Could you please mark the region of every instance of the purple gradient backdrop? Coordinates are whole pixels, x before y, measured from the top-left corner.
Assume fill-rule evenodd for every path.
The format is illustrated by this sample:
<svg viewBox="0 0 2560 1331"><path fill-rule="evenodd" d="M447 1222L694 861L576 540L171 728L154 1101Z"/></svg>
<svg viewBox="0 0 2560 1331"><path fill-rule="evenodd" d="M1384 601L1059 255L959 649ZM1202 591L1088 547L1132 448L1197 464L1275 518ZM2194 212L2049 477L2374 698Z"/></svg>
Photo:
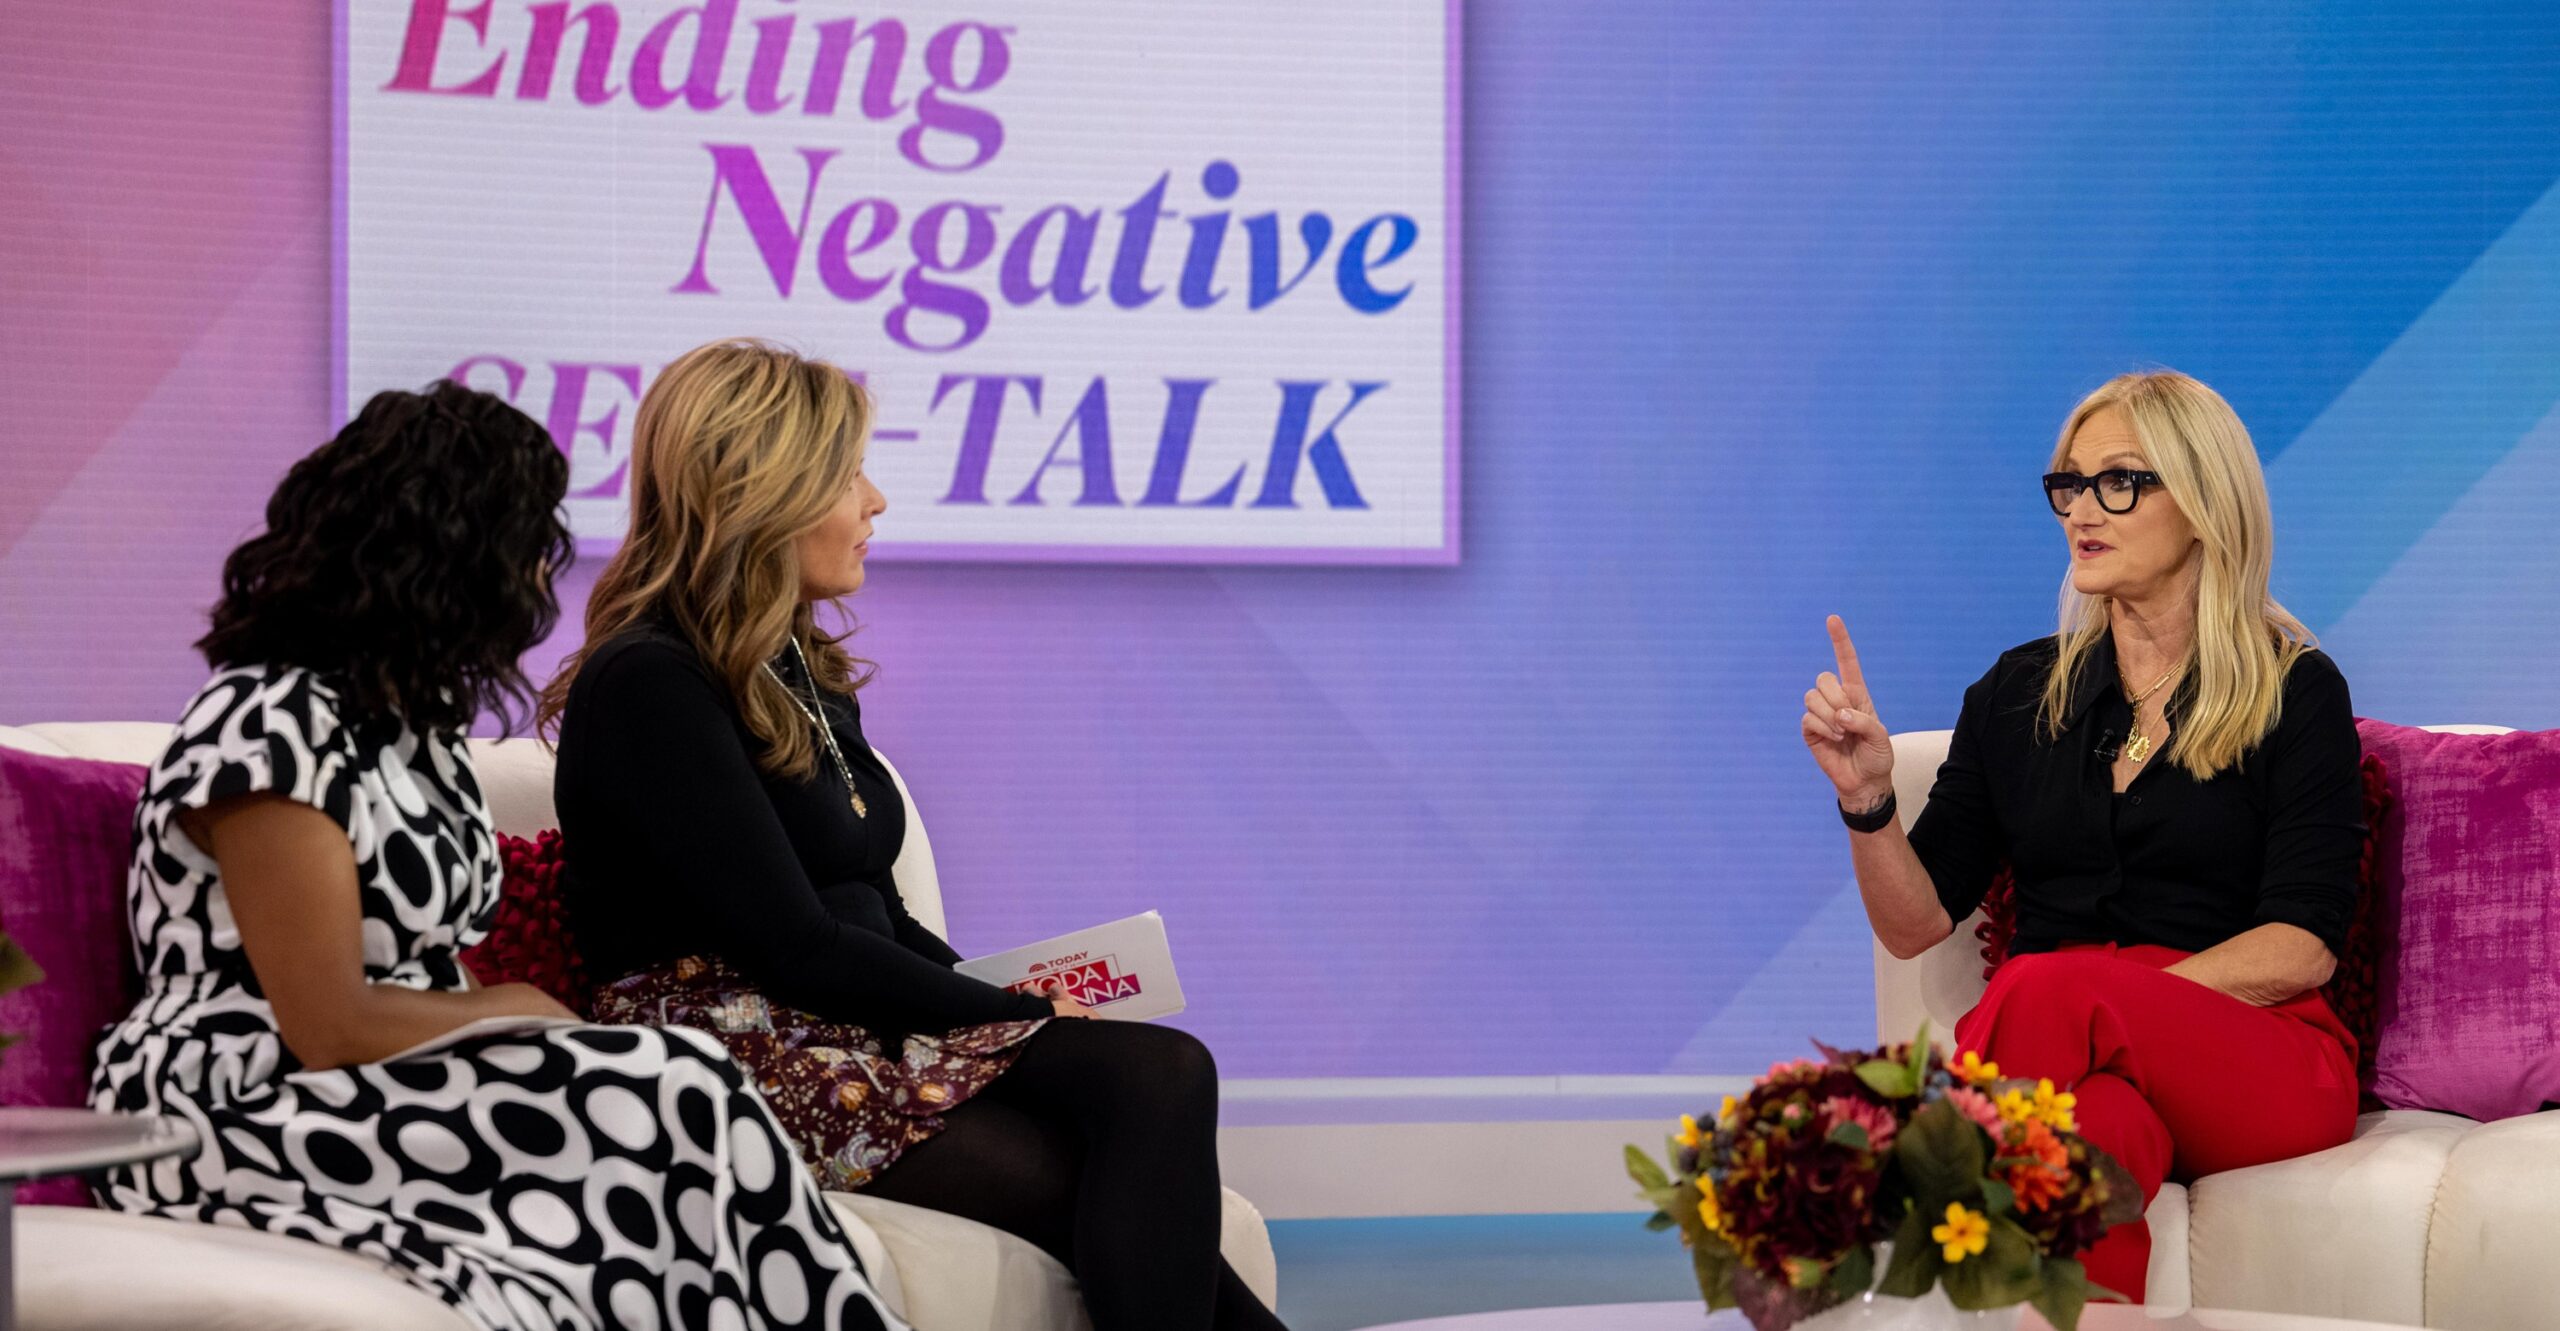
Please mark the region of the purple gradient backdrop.
<svg viewBox="0 0 2560 1331"><path fill-rule="evenodd" d="M2560 390L2560 334L2519 316L2560 254L2560 11L2540 3L1920 5L1818 2L1780 6L1471 4L1466 37L1464 562L1456 568L1329 569L883 564L858 604L883 675L865 706L933 826L958 945L988 951L1148 907L1165 911L1200 1030L1233 1076L1734 1072L1870 1029L1869 953L1836 824L1794 732L1796 697L1826 660L1819 622L1836 609L1856 625L1884 716L1904 729L1951 723L1960 691L2000 649L2047 629L2061 559L2032 483L2061 413L2109 373L2166 362L2216 383L2248 419L2280 485L2278 591L2313 619L2374 717L2554 724L2541 672L2506 668L2560 651L2547 562L2513 544L2560 492L2544 418ZM218 571L285 465L329 434L329 6L286 0L206 6L18 0L0 22L0 721L170 718L204 673L189 650ZM593 566L565 589L574 624Z"/></svg>

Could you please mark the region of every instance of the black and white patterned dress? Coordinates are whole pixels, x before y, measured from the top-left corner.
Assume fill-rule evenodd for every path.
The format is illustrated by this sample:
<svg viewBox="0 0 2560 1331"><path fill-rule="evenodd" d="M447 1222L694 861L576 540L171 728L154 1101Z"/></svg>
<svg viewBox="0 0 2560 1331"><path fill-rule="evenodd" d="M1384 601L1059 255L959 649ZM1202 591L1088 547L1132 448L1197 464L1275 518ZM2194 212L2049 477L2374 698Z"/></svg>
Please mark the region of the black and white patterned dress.
<svg viewBox="0 0 2560 1331"><path fill-rule="evenodd" d="M118 1170L98 1190L115 1209L284 1233L378 1257L487 1328L882 1328L896 1323L876 1302L843 1232L752 1086L711 1036L691 1030L568 1024L469 1039L425 1054L324 1071L303 1070L285 1047L243 952L215 865L178 828L178 811L268 790L322 810L347 830L357 860L367 980L444 991L464 985L458 952L485 932L502 877L490 817L462 741L385 722L345 723L326 679L297 668L239 667L218 673L196 697L144 787L128 893L144 998L101 1042L91 1101L100 1108L173 1115L192 1123L206 1144L198 1158Z"/></svg>

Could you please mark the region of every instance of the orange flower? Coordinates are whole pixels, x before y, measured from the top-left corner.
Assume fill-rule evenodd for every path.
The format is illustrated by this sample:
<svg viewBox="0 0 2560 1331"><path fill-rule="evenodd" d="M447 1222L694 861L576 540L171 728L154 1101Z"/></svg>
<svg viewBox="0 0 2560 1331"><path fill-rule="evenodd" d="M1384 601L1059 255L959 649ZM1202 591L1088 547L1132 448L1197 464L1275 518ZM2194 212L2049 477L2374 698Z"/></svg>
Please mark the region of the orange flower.
<svg viewBox="0 0 2560 1331"><path fill-rule="evenodd" d="M2005 1147L1997 1164L2002 1179L2013 1189L2020 1209L2041 1210L2068 1194L2071 1183L2068 1151L2051 1128L2041 1121L2026 1120L2019 1140Z"/></svg>

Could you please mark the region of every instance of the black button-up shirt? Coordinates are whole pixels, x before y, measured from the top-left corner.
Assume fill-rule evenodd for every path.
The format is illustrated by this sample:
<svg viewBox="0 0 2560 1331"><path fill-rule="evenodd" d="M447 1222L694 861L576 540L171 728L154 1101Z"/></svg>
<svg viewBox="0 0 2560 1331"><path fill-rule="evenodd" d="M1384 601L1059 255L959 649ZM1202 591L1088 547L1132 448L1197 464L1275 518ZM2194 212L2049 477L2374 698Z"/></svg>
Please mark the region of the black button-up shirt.
<svg viewBox="0 0 2560 1331"><path fill-rule="evenodd" d="M2152 944L2199 952L2270 921L2299 926L2341 954L2354 903L2362 841L2360 749L2346 681L2324 653L2306 652L2290 668L2276 728L2238 764L2201 783L2157 752L2121 795L2113 791L2111 757L2128 735L2134 713L2119 686L2113 641L2106 637L2088 654L2060 736L2047 739L2038 719L2042 692L2059 648L2047 637L2010 650L1966 693L1946 759L1910 838L1951 920L1960 922L1976 910L2003 861L2015 868L2018 892L2016 952L2048 951L2072 941ZM2184 698L2168 707L2173 731Z"/></svg>

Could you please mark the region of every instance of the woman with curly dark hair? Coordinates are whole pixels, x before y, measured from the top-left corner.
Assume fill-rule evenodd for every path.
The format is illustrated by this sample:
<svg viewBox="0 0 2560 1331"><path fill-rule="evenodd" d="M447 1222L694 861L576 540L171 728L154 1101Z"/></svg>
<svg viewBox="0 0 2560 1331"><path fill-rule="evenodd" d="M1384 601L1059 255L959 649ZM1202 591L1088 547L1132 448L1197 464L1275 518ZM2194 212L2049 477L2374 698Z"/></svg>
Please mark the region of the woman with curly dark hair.
<svg viewBox="0 0 2560 1331"><path fill-rule="evenodd" d="M572 549L557 513L568 469L543 428L502 400L449 383L376 396L338 436L291 468L267 506L267 530L232 552L202 650L214 669L143 788L128 893L143 1000L102 1038L90 1095L96 1107L184 1119L203 1143L195 1159L116 1170L98 1186L104 1204L126 1211L289 1234L375 1257L486 1329L757 1325L866 1329L887 1326L845 1237L762 1100L716 1042L697 1032L587 1025L530 985L475 986L457 955L485 932L500 895L500 856L462 732L480 714L509 719L530 697L517 660L555 624L554 582Z"/></svg>

